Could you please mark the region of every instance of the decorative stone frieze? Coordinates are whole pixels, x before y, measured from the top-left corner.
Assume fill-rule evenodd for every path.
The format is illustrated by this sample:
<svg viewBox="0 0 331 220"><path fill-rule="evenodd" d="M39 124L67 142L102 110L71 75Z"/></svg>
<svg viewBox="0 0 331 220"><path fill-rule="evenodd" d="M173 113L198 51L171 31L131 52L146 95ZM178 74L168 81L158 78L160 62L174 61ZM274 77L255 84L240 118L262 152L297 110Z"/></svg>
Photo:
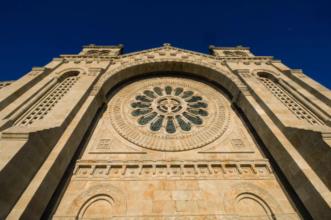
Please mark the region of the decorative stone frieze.
<svg viewBox="0 0 331 220"><path fill-rule="evenodd" d="M267 160L237 161L160 161L87 161L81 160L77 162L74 172L74 178L96 178L119 179L123 180L130 179L178 179L240 179L256 179L273 178L273 172Z"/></svg>

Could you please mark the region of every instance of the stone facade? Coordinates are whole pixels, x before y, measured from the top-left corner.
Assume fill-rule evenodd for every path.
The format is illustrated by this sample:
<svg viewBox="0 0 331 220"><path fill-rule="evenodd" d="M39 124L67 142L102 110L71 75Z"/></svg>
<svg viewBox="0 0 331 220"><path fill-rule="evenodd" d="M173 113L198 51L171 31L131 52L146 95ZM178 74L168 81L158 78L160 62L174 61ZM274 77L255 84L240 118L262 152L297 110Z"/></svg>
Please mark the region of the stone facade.
<svg viewBox="0 0 331 220"><path fill-rule="evenodd" d="M331 196L330 192L331 130L331 92L307 76L300 70L291 69L272 57L256 56L246 47L211 47L209 55L181 49L165 44L159 48L124 54L122 46L85 46L79 54L62 55L43 67L36 67L17 81L0 83L0 189L0 219L102 219L157 220L192 219L330 219Z"/></svg>

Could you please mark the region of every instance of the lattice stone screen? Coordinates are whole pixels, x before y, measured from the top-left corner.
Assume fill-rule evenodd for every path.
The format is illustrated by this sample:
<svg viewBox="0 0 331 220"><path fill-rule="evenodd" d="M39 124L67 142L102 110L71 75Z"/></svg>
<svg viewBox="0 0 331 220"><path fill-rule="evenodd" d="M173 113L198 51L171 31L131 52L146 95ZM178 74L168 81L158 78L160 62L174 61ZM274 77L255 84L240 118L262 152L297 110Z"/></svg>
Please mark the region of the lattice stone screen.
<svg viewBox="0 0 331 220"><path fill-rule="evenodd" d="M299 119L301 120L305 120L309 123L313 125L323 124L321 121L302 104L297 100L287 91L280 85L272 80L268 78L264 77L259 77L259 79L266 88L279 100Z"/></svg>
<svg viewBox="0 0 331 220"><path fill-rule="evenodd" d="M35 121L43 119L54 107L68 92L77 81L78 81L79 77L80 76L76 75L74 76L69 76L60 81L51 89L36 103L24 114L19 118L15 124L19 126L28 126L34 123Z"/></svg>

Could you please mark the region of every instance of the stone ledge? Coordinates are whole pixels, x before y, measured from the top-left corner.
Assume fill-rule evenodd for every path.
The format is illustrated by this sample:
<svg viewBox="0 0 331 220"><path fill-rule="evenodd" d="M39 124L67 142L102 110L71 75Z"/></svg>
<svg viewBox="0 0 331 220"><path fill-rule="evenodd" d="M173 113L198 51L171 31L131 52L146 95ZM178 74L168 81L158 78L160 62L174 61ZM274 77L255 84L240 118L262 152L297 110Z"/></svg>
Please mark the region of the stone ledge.
<svg viewBox="0 0 331 220"><path fill-rule="evenodd" d="M292 213L287 213L289 214L280 214L269 216L249 216L229 215L225 215L227 214L221 215L183 215L151 216L115 216L107 218L107 219L114 220L203 220L201 219L208 220L244 220L242 219L251 220L268 220L272 219L287 220L295 220L299 219L297 215ZM73 220L77 219L76 217L68 216L54 216L53 219L56 220Z"/></svg>
<svg viewBox="0 0 331 220"><path fill-rule="evenodd" d="M228 179L247 179L274 178L272 169L268 161L264 160L236 161L95 161L82 160L78 161L74 170L74 178L109 178L113 179L148 178L158 179L169 178L193 178Z"/></svg>

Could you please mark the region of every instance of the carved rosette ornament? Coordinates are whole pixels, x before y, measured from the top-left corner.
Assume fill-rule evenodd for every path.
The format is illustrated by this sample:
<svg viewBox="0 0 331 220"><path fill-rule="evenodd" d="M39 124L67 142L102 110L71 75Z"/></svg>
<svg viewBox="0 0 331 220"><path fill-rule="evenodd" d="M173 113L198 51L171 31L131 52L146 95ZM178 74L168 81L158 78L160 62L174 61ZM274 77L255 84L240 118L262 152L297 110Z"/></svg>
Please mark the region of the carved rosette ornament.
<svg viewBox="0 0 331 220"><path fill-rule="evenodd" d="M120 135L129 141L142 147L154 150L169 151L180 151L193 149L204 146L210 143L221 136L224 132L227 126L229 118L229 113L224 96L213 88L203 83L188 79L171 77L163 77L161 78L154 78L137 81L127 86L114 95L109 104L109 110L111 122Z"/></svg>
<svg viewBox="0 0 331 220"><path fill-rule="evenodd" d="M157 86L150 90L148 89L143 91L142 94L136 96L134 102L131 103L131 107L133 108L132 115L138 117L138 123L141 125L149 125L150 131L160 131L162 127L167 133L171 134L176 132L178 127L183 131L190 131L193 125L203 125L203 116L208 116L208 112L207 110L208 104L203 100L201 96L194 95L194 92L189 90L185 91L182 87L171 88L173 87L167 84L163 89Z"/></svg>

